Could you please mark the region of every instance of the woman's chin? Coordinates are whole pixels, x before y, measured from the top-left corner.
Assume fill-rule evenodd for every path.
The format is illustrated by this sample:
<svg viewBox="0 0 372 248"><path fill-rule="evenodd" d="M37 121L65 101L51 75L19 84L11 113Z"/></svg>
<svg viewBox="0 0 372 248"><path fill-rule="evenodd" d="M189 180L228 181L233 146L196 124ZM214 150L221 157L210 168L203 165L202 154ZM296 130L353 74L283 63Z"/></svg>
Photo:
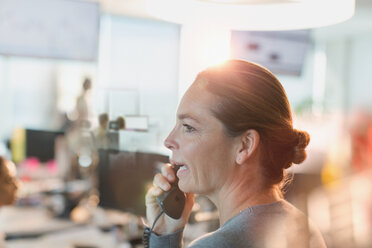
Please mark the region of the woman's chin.
<svg viewBox="0 0 372 248"><path fill-rule="evenodd" d="M181 180L178 184L179 187L181 191L185 193L189 193L193 192L193 191L189 184L187 183L181 182Z"/></svg>

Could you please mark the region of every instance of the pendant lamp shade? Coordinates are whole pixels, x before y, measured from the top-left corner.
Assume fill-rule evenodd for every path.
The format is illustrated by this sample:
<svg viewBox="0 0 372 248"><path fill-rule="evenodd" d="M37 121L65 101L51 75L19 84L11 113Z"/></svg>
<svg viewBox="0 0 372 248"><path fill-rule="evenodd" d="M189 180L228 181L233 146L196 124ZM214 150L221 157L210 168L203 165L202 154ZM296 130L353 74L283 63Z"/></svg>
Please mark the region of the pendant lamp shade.
<svg viewBox="0 0 372 248"><path fill-rule="evenodd" d="M149 14L160 19L174 23L183 24L207 22L217 27L222 26L226 28L238 30L283 30L306 29L330 25L345 21L353 16L355 9L355 0L229 0L147 0L147 10Z"/></svg>

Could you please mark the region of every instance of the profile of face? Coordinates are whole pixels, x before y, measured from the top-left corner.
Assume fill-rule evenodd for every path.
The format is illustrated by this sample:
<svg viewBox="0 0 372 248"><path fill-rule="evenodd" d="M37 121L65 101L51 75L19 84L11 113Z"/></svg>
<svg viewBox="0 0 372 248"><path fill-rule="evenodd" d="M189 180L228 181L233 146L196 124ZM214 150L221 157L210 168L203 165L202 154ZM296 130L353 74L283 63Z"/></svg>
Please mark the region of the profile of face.
<svg viewBox="0 0 372 248"><path fill-rule="evenodd" d="M181 190L185 192L191 192L201 194L211 194L228 182L230 173L235 164L236 150L238 143L237 138L231 137L225 133L223 124L212 114L211 107L218 103L218 97L205 89L206 80L202 79L197 79L184 95L177 111L177 118L175 126L164 142L165 146L172 151L171 164L182 165L177 173L179 180L178 184Z"/></svg>
<svg viewBox="0 0 372 248"><path fill-rule="evenodd" d="M14 164L10 161L3 158L0 158L0 206L9 205L13 204L16 200L16 194L18 187L17 181L15 177L16 175L16 168Z"/></svg>

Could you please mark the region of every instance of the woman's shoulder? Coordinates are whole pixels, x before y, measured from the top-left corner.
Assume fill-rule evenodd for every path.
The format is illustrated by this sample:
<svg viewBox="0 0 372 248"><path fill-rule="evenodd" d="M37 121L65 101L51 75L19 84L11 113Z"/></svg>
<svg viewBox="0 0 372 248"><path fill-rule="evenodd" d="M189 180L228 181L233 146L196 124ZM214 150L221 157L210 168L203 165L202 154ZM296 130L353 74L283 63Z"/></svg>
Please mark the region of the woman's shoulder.
<svg viewBox="0 0 372 248"><path fill-rule="evenodd" d="M219 228L217 231L209 233L206 234L193 241L188 247L189 248L227 248L234 247L229 241L230 238L222 234Z"/></svg>
<svg viewBox="0 0 372 248"><path fill-rule="evenodd" d="M195 240L190 244L189 248L200 248L204 247L209 248L224 248L237 247L252 248L259 247L256 245L256 240L255 236L257 233L253 231L254 227L254 222L251 221L252 216L246 213L241 212L239 215L234 217L227 222L215 231L204 235Z"/></svg>
<svg viewBox="0 0 372 248"><path fill-rule="evenodd" d="M325 247L323 239L320 233L317 229L302 212L291 204L284 200L268 204L259 205L248 208L242 211L236 216L232 218L214 232L203 236L193 242L190 248L213 247L219 248L230 247L274 247L278 244L283 243L288 244L288 246L284 245L283 247L303 247L304 242L312 244L319 244L319 247Z"/></svg>
<svg viewBox="0 0 372 248"><path fill-rule="evenodd" d="M256 230L261 234L264 233L265 238L265 242L268 242L273 245L279 242L284 242L288 245L283 247L301 247L303 244L309 247L326 247L324 240L318 228L304 213L286 200L283 199L279 201L271 204L260 205L252 207L251 212L253 223L257 226ZM266 247L272 247L270 245Z"/></svg>

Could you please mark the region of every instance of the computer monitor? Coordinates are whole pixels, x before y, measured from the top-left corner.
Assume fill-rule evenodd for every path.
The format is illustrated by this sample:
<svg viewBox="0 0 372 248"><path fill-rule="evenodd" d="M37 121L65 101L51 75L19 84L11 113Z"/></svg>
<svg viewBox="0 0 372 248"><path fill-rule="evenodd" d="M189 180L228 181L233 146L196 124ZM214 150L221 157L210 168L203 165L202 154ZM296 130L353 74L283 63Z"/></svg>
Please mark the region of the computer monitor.
<svg viewBox="0 0 372 248"><path fill-rule="evenodd" d="M101 149L99 151L98 180L99 178L98 188L100 196L100 201L99 205L105 208L117 209L138 215L145 216L146 212L145 203L145 195L148 189L148 186L152 184L153 177L158 171L159 163L165 163L169 162L169 157L165 155L141 152L132 152L112 150L107 150Z"/></svg>
<svg viewBox="0 0 372 248"><path fill-rule="evenodd" d="M35 130L31 129L26 129L26 147L25 152L26 158L35 157L41 162L46 162L55 158L55 141L57 136L64 135L64 133L60 131Z"/></svg>

